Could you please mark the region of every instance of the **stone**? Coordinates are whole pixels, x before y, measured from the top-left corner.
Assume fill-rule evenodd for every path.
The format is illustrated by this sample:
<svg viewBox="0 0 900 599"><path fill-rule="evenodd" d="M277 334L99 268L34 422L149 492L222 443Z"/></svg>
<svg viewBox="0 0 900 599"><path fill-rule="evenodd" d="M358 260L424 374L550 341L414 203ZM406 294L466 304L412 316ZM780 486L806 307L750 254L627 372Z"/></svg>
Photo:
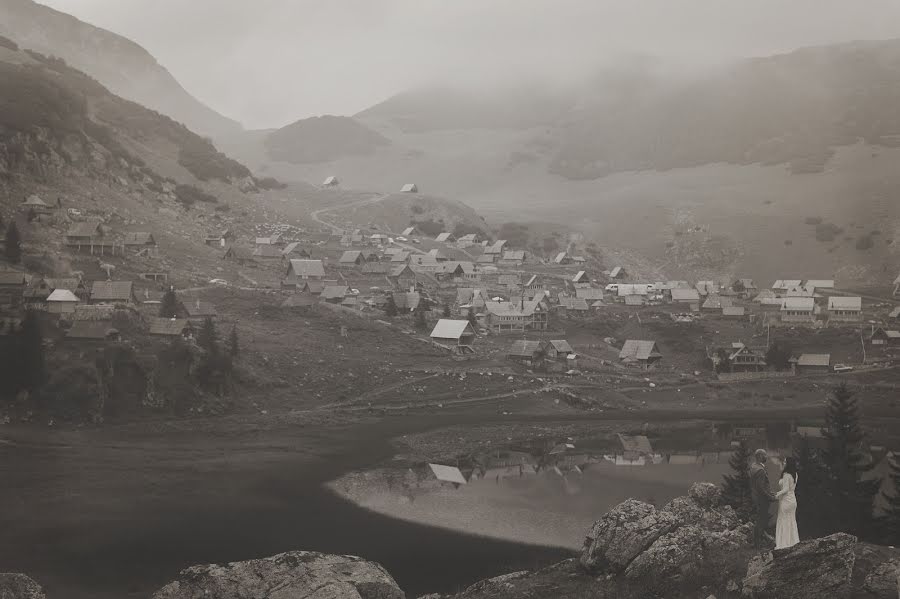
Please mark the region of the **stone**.
<svg viewBox="0 0 900 599"><path fill-rule="evenodd" d="M679 581L702 563L705 531L695 525L688 525L679 528L660 537L653 544L634 559L628 566L625 572L627 578L636 580L653 578L657 580L666 580Z"/></svg>
<svg viewBox="0 0 900 599"><path fill-rule="evenodd" d="M685 497L676 497L663 507L663 511L673 513L677 518L680 525L696 525L707 530L716 531L723 531L733 529L741 525L741 521L731 506L713 506L705 507L691 496ZM700 498L708 506L709 497Z"/></svg>
<svg viewBox="0 0 900 599"><path fill-rule="evenodd" d="M751 562L748 568L748 576L744 579L742 592L743 596L755 599L818 599L826 597L833 599L849 598L851 591L851 581L855 559L854 548L857 541L856 537L842 532L825 537L804 541L788 549L774 551L770 560L763 564Z"/></svg>
<svg viewBox="0 0 900 599"><path fill-rule="evenodd" d="M464 593L470 593L489 590L492 591L498 591L503 590L508 591L514 589L512 581L526 577L532 574L528 571L520 571L498 576L477 582L465 589Z"/></svg>
<svg viewBox="0 0 900 599"><path fill-rule="evenodd" d="M585 540L580 559L581 566L590 573L614 573L624 571L633 560L663 535L668 533L678 526L678 518L670 512L659 511L653 506L645 502L629 499L613 508L592 526Z"/></svg>
<svg viewBox="0 0 900 599"><path fill-rule="evenodd" d="M874 567L870 573L866 576L864 583L864 589L872 595L874 599L893 599L900 595L900 589L898 589L898 581L900 581L900 558L896 558L882 563Z"/></svg>
<svg viewBox="0 0 900 599"><path fill-rule="evenodd" d="M689 490L689 497L695 501L700 507L708 509L716 507L720 505L721 497L721 488L715 484L707 482L699 482L692 485Z"/></svg>
<svg viewBox="0 0 900 599"><path fill-rule="evenodd" d="M47 599L40 585L35 581L26 575L19 573L0 573L0 599Z"/></svg>
<svg viewBox="0 0 900 599"><path fill-rule="evenodd" d="M378 564L353 556L332 555L305 551L292 551L260 559L229 563L225 565L213 564L193 566L182 571L177 579L157 591L151 599L193 599L197 597L214 597L218 599L245 599L251 597L255 599L404 599L405 595L387 571Z"/></svg>

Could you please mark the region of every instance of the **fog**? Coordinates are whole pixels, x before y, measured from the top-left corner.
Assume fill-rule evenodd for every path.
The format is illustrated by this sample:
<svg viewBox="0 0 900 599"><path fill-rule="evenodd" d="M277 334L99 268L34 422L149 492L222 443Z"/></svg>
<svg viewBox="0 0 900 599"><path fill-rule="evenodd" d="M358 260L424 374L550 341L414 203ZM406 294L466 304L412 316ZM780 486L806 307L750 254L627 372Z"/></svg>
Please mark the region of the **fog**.
<svg viewBox="0 0 900 599"><path fill-rule="evenodd" d="M895 0L867 0L863 11L857 2L829 0L547 0L252 0L42 0L46 4L130 38L147 48L195 97L251 128L274 127L315 114L352 114L400 91L437 83L482 89L527 80L556 85L573 82L626 54L653 55L680 67L710 65L742 57L773 54L804 46L853 40L900 37L900 3Z"/></svg>

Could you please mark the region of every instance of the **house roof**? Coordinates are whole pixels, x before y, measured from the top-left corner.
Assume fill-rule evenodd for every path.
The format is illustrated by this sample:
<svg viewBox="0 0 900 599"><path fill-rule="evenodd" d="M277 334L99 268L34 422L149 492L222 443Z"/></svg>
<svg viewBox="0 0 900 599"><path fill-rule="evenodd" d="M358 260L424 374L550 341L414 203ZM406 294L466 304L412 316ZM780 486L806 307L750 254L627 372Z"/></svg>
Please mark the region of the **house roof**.
<svg viewBox="0 0 900 599"><path fill-rule="evenodd" d="M811 279L806 282L806 287L811 287L817 289L831 289L835 288L835 280L819 280Z"/></svg>
<svg viewBox="0 0 900 599"><path fill-rule="evenodd" d="M625 297L633 295L638 295L643 296L649 294L649 284L619 284L617 288L617 295L620 297Z"/></svg>
<svg viewBox="0 0 900 599"><path fill-rule="evenodd" d="M567 297L561 296L559 299L559 305L569 310L582 311L590 310L585 299L576 297Z"/></svg>
<svg viewBox="0 0 900 599"><path fill-rule="evenodd" d="M206 301L196 300L192 302L184 302L185 309L189 316L195 318L211 316L216 316L217 312L215 306L211 303Z"/></svg>
<svg viewBox="0 0 900 599"><path fill-rule="evenodd" d="M410 226L410 227L405 228L401 233L401 235L405 236L412 235L415 231L415 227Z"/></svg>
<svg viewBox="0 0 900 599"><path fill-rule="evenodd" d="M672 300L679 302L699 302L700 297L699 293L696 289L672 288L671 291Z"/></svg>
<svg viewBox="0 0 900 599"><path fill-rule="evenodd" d="M563 262L567 257L567 253L565 252L559 252L555 257L553 261L558 264Z"/></svg>
<svg viewBox="0 0 900 599"><path fill-rule="evenodd" d="M417 191L417 185L414 183L406 183L408 184L404 184L401 188L401 192L412 192Z"/></svg>
<svg viewBox="0 0 900 599"><path fill-rule="evenodd" d="M6 271L4 272L0 272L0 285L24 285L27 279L25 273L16 271Z"/></svg>
<svg viewBox="0 0 900 599"><path fill-rule="evenodd" d="M81 301L71 290L58 288L56 289L48 296L46 301L51 302L77 302Z"/></svg>
<svg viewBox="0 0 900 599"><path fill-rule="evenodd" d="M348 250L343 253L339 260L340 263L347 263L354 264L362 257L361 251L357 250Z"/></svg>
<svg viewBox="0 0 900 599"><path fill-rule="evenodd" d="M457 484L466 484L467 482L460 470L456 467L429 463L429 467L434 475L439 481Z"/></svg>
<svg viewBox="0 0 900 599"><path fill-rule="evenodd" d="M490 253L486 253L481 255L476 258L476 263L483 264L493 264L496 254Z"/></svg>
<svg viewBox="0 0 900 599"><path fill-rule="evenodd" d="M590 288L580 288L576 290L576 297L581 298L587 300L601 300L605 297L602 289Z"/></svg>
<svg viewBox="0 0 900 599"><path fill-rule="evenodd" d="M558 352L574 353L573 349L567 340L550 340L548 343Z"/></svg>
<svg viewBox="0 0 900 599"><path fill-rule="evenodd" d="M112 333L118 332L109 321L98 321L81 320L74 321L66 336L73 339L89 339L100 340L105 339Z"/></svg>
<svg viewBox="0 0 900 599"><path fill-rule="evenodd" d="M294 252L301 244L300 242L291 242L285 246L285 248L281 251L282 255L287 256ZM309 254L305 249L301 248L302 252Z"/></svg>
<svg viewBox="0 0 900 599"><path fill-rule="evenodd" d="M156 243L152 233L148 232L126 232L124 235L124 245L147 245Z"/></svg>
<svg viewBox="0 0 900 599"><path fill-rule="evenodd" d="M719 285L714 281L708 280L698 281L695 286L696 290L700 293L706 295L712 293L717 293L719 289Z"/></svg>
<svg viewBox="0 0 900 599"><path fill-rule="evenodd" d="M503 252L503 246L508 242L505 240L497 240L491 245L487 246L485 250L485 254L499 254Z"/></svg>
<svg viewBox="0 0 900 599"><path fill-rule="evenodd" d="M862 307L862 297L851 297L833 296L828 298L828 310L851 311L861 311Z"/></svg>
<svg viewBox="0 0 900 599"><path fill-rule="evenodd" d="M610 276L611 278L615 278L619 276L622 270L622 266L615 266L610 272Z"/></svg>
<svg viewBox="0 0 900 599"><path fill-rule="evenodd" d="M790 297L782 299L782 311L807 311L812 312L815 307L815 300L810 297Z"/></svg>
<svg viewBox="0 0 900 599"><path fill-rule="evenodd" d="M100 224L98 221L89 221L87 222L78 222L73 224L66 233L67 236L72 237L90 237L95 235L99 232Z"/></svg>
<svg viewBox="0 0 900 599"><path fill-rule="evenodd" d="M470 324L467 320L439 319L430 335L431 338L448 339L458 339L466 334L475 334Z"/></svg>
<svg viewBox="0 0 900 599"><path fill-rule="evenodd" d="M284 308L301 307L305 307L313 305L318 301L316 296L311 293L305 292L291 294L280 306Z"/></svg>
<svg viewBox="0 0 900 599"><path fill-rule="evenodd" d="M896 307L890 312L889 317L892 318L896 318L900 317L900 306Z"/></svg>
<svg viewBox="0 0 900 599"><path fill-rule="evenodd" d="M329 176L324 180L323 185L334 185L338 183L338 180L336 176Z"/></svg>
<svg viewBox="0 0 900 599"><path fill-rule="evenodd" d="M321 260L299 259L290 259L290 272L297 276L316 276L321 277L325 276L324 266Z"/></svg>
<svg viewBox="0 0 900 599"><path fill-rule="evenodd" d="M572 282L576 283L584 281L586 281L588 278L586 271L578 271L574 277L573 276Z"/></svg>
<svg viewBox="0 0 900 599"><path fill-rule="evenodd" d="M776 280L774 284L772 285L772 289L779 290L785 290L791 287L798 287L802 285L802 280L789 280Z"/></svg>
<svg viewBox="0 0 900 599"><path fill-rule="evenodd" d="M438 248L434 248L430 250L429 250L428 254L434 257L439 260L442 259L446 259L446 257L444 253Z"/></svg>
<svg viewBox="0 0 900 599"><path fill-rule="evenodd" d="M634 306L639 306L643 305L645 300L644 296L640 295L627 295L624 299L625 305Z"/></svg>
<svg viewBox="0 0 900 599"><path fill-rule="evenodd" d="M322 293L326 285L324 281L320 280L311 279L309 280L304 280L302 285L296 288L299 292L307 291L313 294L317 295Z"/></svg>
<svg viewBox="0 0 900 599"><path fill-rule="evenodd" d="M722 312L723 316L745 316L745 308L741 306L722 306Z"/></svg>
<svg viewBox="0 0 900 599"><path fill-rule="evenodd" d="M22 205L28 206L43 207L50 207L37 195L32 193Z"/></svg>
<svg viewBox="0 0 900 599"><path fill-rule="evenodd" d="M732 305L732 299L729 297L725 297L714 294L709 294L702 307L708 309L723 309Z"/></svg>
<svg viewBox="0 0 900 599"><path fill-rule="evenodd" d="M158 317L150 320L149 334L153 335L172 336L178 336L182 334L186 328L190 326L187 319L164 318Z"/></svg>
<svg viewBox="0 0 900 599"><path fill-rule="evenodd" d="M815 287L793 286L787 289L785 293L786 297L814 297Z"/></svg>
<svg viewBox="0 0 900 599"><path fill-rule="evenodd" d="M830 354L821 354L805 353L800 355L797 361L797 366L830 366L830 362L831 358Z"/></svg>
<svg viewBox="0 0 900 599"><path fill-rule="evenodd" d="M525 250L509 250L504 252L501 259L508 261L523 261L525 258Z"/></svg>
<svg viewBox="0 0 900 599"><path fill-rule="evenodd" d="M541 281L538 279L538 275L531 275L527 281L526 281L524 286L529 287L537 285L541 285Z"/></svg>
<svg viewBox="0 0 900 599"><path fill-rule="evenodd" d="M446 232L442 232L436 237L436 241L441 242L445 242L450 240L451 234L452 233Z"/></svg>
<svg viewBox="0 0 900 599"><path fill-rule="evenodd" d="M347 286L329 285L324 288L320 296L324 299L334 299L343 298L347 295L349 291L349 287Z"/></svg>
<svg viewBox="0 0 900 599"><path fill-rule="evenodd" d="M370 262L363 265L362 270L363 273L374 274L386 274L390 272L393 268L390 264L384 263L374 262Z"/></svg>
<svg viewBox="0 0 900 599"><path fill-rule="evenodd" d="M508 356L525 357L531 357L535 354L540 352L541 346L540 341L528 340L516 340L511 343L511 346L507 354Z"/></svg>
<svg viewBox="0 0 900 599"><path fill-rule="evenodd" d="M624 359L647 360L653 357L661 357L661 353L659 352L655 341L651 340L634 340L628 339L624 344L619 355L620 359Z"/></svg>
<svg viewBox="0 0 900 599"><path fill-rule="evenodd" d="M283 255L281 249L274 245L257 245L252 253L252 256L264 258L281 258Z"/></svg>
<svg viewBox="0 0 900 599"><path fill-rule="evenodd" d="M392 263L402 262L406 262L409 258L411 252L405 251L399 251L394 254L391 258Z"/></svg>
<svg viewBox="0 0 900 599"><path fill-rule="evenodd" d="M401 263L401 264L393 266L389 276L394 277L399 277L407 271L412 275L415 275L415 271L413 271L409 264Z"/></svg>
<svg viewBox="0 0 900 599"><path fill-rule="evenodd" d="M649 454L653 453L652 447L647 436L641 435L629 435L617 434L618 438L622 446L623 451Z"/></svg>
<svg viewBox="0 0 900 599"><path fill-rule="evenodd" d="M113 300L130 301L133 296L133 283L130 281L94 281L92 285L91 294L91 299L95 301L104 301Z"/></svg>
<svg viewBox="0 0 900 599"><path fill-rule="evenodd" d="M477 234L473 233L469 233L458 238L458 241L475 242L477 238Z"/></svg>

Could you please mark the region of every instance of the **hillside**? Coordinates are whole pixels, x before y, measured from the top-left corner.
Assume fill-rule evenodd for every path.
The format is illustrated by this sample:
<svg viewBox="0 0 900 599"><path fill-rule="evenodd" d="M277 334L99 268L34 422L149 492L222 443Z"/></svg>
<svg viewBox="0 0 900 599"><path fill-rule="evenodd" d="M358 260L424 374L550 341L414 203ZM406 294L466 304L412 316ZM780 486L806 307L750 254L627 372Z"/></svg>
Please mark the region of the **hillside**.
<svg viewBox="0 0 900 599"><path fill-rule="evenodd" d="M388 139L351 118L326 115L325 116L302 119L268 134L264 141L268 157L272 160L291 163L306 163L325 162L346 156L372 154L378 147L389 145Z"/></svg>
<svg viewBox="0 0 900 599"><path fill-rule="evenodd" d="M76 68L95 78L114 93L165 114L204 135L214 136L241 130L240 124L219 114L189 94L170 73L143 48L130 40L109 31L96 27L31 0L0 0L0 34L45 55L61 57Z"/></svg>

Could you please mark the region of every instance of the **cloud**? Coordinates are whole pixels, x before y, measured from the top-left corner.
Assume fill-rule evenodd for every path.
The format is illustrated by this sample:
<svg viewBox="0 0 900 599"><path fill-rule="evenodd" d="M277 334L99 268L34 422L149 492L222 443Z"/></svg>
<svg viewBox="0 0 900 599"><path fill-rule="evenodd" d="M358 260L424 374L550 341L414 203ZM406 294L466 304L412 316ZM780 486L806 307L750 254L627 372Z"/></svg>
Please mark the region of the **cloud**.
<svg viewBox="0 0 900 599"><path fill-rule="evenodd" d="M316 113L351 114L406 88L436 83L483 87L532 78L553 83L573 81L622 54L650 54L683 64L713 64L743 56L772 54L801 46L859 39L900 37L900 3L895 0L866 0L865 10L845 0L474 0L142 0L42 0L48 5L130 38L147 48L189 91L214 108L253 127L273 127Z"/></svg>

